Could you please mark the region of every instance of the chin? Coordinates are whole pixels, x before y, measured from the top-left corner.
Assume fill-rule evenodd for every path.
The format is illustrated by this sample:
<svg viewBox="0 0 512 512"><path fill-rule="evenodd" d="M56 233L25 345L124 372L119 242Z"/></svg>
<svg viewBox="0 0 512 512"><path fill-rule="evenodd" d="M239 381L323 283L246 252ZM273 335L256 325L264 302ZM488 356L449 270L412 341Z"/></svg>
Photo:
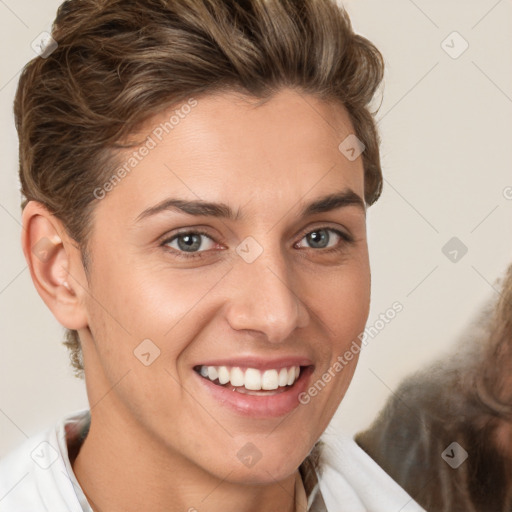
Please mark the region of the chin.
<svg viewBox="0 0 512 512"><path fill-rule="evenodd" d="M277 465L274 463L266 463L261 460L252 467L244 467L241 465L235 468L233 472L229 476L229 480L234 483L241 485L267 485L274 484L287 478L291 475L295 473L302 461L302 460L295 464L289 464Z"/></svg>
<svg viewBox="0 0 512 512"><path fill-rule="evenodd" d="M217 472L221 478L229 473L229 480L242 484L271 484L284 479L288 477L294 473L302 463L307 456L310 450L297 449L298 443L294 443L295 449L283 444L277 447L267 443L259 442L253 443L249 441L230 457L227 466L217 468ZM260 448L256 448L257 443Z"/></svg>

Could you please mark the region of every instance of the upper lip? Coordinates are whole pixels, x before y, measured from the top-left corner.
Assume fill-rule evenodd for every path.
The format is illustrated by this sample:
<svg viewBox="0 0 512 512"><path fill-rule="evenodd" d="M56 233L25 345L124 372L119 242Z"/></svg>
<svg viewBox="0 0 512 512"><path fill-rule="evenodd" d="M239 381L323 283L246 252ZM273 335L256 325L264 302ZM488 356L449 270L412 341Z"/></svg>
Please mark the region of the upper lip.
<svg viewBox="0 0 512 512"><path fill-rule="evenodd" d="M282 357L274 359L264 358L252 356L245 356L247 357L235 358L225 358L205 361L193 366L224 366L229 367L252 368L262 370L288 368L294 366L309 366L313 364L311 360L306 357L294 356Z"/></svg>

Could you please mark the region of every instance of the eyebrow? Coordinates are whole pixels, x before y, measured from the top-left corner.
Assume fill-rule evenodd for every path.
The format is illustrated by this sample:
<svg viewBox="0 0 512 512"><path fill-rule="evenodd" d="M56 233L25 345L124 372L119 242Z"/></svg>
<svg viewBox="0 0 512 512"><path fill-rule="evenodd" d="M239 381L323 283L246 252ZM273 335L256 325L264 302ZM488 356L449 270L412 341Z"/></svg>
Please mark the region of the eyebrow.
<svg viewBox="0 0 512 512"><path fill-rule="evenodd" d="M236 221L243 219L243 216L238 209L236 214L230 206L224 203L217 203L198 200L185 200L174 198L169 198L152 207L145 210L136 218L136 223L146 218L160 213L164 211L176 211L195 216L208 216ZM305 205L300 213L300 219L315 214L328 212L339 208L353 206L359 207L366 214L366 205L362 198L352 190L348 188L339 192L327 195L311 202Z"/></svg>

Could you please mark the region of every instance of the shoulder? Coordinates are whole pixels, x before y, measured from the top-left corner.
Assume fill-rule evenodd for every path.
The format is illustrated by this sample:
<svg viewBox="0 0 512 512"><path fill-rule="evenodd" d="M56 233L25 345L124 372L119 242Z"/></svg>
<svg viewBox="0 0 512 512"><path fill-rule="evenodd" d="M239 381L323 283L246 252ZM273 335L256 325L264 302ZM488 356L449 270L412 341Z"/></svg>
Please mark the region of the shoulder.
<svg viewBox="0 0 512 512"><path fill-rule="evenodd" d="M81 508L70 480L64 459L68 452L63 453L62 444L66 440L63 436L65 419L48 429L30 437L0 460L0 512L46 512L50 510L54 512L81 512Z"/></svg>

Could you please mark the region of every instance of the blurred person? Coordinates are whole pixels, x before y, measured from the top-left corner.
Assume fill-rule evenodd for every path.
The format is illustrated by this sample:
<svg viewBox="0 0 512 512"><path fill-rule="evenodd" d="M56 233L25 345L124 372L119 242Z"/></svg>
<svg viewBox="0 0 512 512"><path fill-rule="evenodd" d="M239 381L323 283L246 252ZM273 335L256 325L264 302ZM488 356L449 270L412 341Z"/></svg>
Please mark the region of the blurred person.
<svg viewBox="0 0 512 512"><path fill-rule="evenodd" d="M428 367L408 377L398 388L370 427L356 436L356 442L425 509L432 512L503 512L512 510L512 264L498 281L501 289L498 297L488 301L461 336L455 350Z"/></svg>

